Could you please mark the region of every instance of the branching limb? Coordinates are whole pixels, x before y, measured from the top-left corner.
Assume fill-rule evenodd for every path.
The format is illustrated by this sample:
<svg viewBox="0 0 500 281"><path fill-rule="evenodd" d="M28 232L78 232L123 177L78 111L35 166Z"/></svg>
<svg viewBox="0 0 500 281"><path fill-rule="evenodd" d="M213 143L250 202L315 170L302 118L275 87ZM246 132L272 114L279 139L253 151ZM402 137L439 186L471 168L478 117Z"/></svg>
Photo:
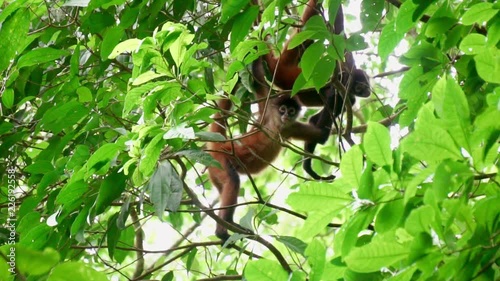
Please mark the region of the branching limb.
<svg viewBox="0 0 500 281"><path fill-rule="evenodd" d="M134 273L132 278L135 279L139 276L144 272L144 253L143 255L144 247L143 243L144 239L144 232L143 232L141 224L140 224L138 215L134 207L130 208L130 214L134 228L135 232L135 248L140 250L136 252L137 256Z"/></svg>
<svg viewBox="0 0 500 281"><path fill-rule="evenodd" d="M399 111L377 122L387 127L389 127L392 123L406 108L407 107L402 107ZM362 124L364 125L357 126L352 128L351 133L365 133L367 129L367 124ZM333 134L337 134L339 133L337 129L333 128L331 133Z"/></svg>
<svg viewBox="0 0 500 281"><path fill-rule="evenodd" d="M276 247L275 247L270 243L259 236L254 234L250 234L247 230L242 228L237 225L229 223L224 220L218 216L212 209L205 206L200 202L196 194L187 186L183 180L183 187L186 193L192 198L194 205L203 210L204 212L218 223L222 225L229 230L238 233L246 235L248 239L258 242L270 250L275 256L278 261L284 269L288 272L292 272L290 267L286 260ZM181 168L181 179L183 179L186 177L187 170L184 164L181 159L177 158L175 159Z"/></svg>

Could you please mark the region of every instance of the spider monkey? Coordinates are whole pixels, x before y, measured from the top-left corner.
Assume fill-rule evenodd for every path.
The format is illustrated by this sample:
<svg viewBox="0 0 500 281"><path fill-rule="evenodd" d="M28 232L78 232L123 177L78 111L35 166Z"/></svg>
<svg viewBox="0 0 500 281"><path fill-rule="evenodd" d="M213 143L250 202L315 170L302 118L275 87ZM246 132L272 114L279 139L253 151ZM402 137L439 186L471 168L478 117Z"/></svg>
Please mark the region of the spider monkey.
<svg viewBox="0 0 500 281"><path fill-rule="evenodd" d="M251 129L248 133L244 134L236 141L214 142L207 143L210 155L221 164L222 168L214 167L208 167L210 180L218 189L220 196L220 207L219 216L226 221L233 223L234 207L231 207L236 204L240 186L240 179L238 173L248 174L255 174L266 168L278 155L282 147L277 140L292 138L305 141L323 143L329 138L329 130L319 128L315 126L296 121L300 108L299 103L286 94L270 100L266 107L266 98L270 89L265 83L262 59L260 58L253 62L252 67L255 82L254 86L258 103L260 127ZM226 137L227 123L226 117L218 113L214 117L215 122L211 124L210 131L219 133ZM229 238L228 231L224 226L217 224L215 235L224 241ZM218 107L224 111L231 109L231 103L229 99L223 99L218 102Z"/></svg>
<svg viewBox="0 0 500 281"><path fill-rule="evenodd" d="M294 97L301 105L308 106L324 106L321 111L309 119L309 124L319 128L330 130L337 117L341 115L344 109L344 95L337 90L332 84L328 84L317 93L316 90L306 90L298 92ZM285 44L282 52L279 57L275 57L271 50L264 58L270 71L274 76L272 80L275 85L284 90L291 90L297 78L301 73L301 69L298 65L304 51L308 46L312 44L312 40L307 40L302 44L292 49L288 49L289 42L293 39L293 35ZM363 70L356 68L352 53L346 51L345 56L346 61L338 64L335 72L339 78L337 78L347 90L345 94L349 99L351 106L355 101L355 97L366 97L370 96L369 78ZM318 15L321 7L317 0L309 0L302 16L302 24L304 24L313 16ZM306 158L303 163L304 170L314 179L327 180L332 180L336 177L334 175L323 177L317 174L312 168L312 162L311 158ZM339 7L334 24L334 33L341 34L344 30L343 13L341 5ZM309 153L313 153L317 144L324 144L324 142L306 141L304 145L304 150ZM297 27L295 35L299 33L301 29Z"/></svg>

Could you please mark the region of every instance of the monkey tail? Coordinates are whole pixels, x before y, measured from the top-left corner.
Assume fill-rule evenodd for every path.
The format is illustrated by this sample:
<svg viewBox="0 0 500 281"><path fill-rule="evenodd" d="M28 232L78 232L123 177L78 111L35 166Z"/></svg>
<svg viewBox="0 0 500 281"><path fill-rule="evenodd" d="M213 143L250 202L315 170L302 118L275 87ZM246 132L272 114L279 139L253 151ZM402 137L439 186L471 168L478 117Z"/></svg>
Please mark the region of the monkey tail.
<svg viewBox="0 0 500 281"><path fill-rule="evenodd" d="M217 102L217 104L218 108L222 110L218 112L213 117L214 121L210 126L210 131L215 133L219 133L225 137L227 137L227 116L225 112L223 111L229 111L232 105L230 99L222 99Z"/></svg>

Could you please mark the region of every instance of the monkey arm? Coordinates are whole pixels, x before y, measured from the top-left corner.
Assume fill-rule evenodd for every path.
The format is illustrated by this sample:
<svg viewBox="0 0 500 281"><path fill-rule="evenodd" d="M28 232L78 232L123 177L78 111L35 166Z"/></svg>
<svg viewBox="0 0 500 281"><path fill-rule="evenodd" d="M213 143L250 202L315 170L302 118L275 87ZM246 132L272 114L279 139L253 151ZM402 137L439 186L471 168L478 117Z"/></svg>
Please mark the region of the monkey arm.
<svg viewBox="0 0 500 281"><path fill-rule="evenodd" d="M322 129L312 125L304 123L299 122L295 122L285 129L282 130L281 135L285 138L290 138L303 141L308 142L324 143L328 139L330 131L329 129Z"/></svg>

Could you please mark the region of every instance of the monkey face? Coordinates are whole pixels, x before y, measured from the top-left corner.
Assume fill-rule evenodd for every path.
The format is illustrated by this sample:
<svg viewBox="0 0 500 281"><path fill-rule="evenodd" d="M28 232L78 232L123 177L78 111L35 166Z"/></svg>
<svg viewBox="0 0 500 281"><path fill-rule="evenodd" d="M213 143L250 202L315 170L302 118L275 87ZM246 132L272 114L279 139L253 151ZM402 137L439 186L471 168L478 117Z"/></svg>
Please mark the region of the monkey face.
<svg viewBox="0 0 500 281"><path fill-rule="evenodd" d="M280 105L278 110L283 124L288 124L295 121L298 115L298 110L296 107L284 104Z"/></svg>

